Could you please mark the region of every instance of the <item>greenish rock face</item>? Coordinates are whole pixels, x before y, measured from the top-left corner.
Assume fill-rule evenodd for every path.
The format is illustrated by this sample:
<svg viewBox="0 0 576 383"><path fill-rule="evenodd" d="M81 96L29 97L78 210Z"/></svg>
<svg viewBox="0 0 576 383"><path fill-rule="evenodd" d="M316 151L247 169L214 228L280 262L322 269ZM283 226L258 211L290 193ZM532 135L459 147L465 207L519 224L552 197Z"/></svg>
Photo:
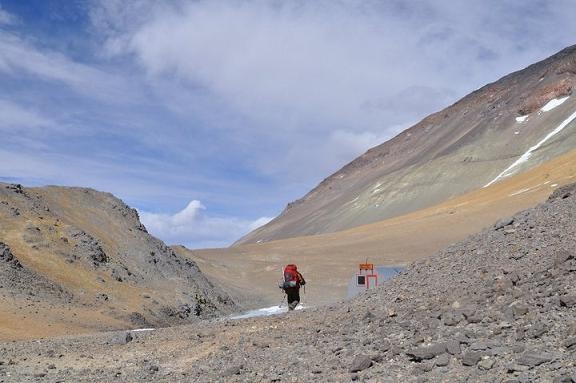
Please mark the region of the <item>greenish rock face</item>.
<svg viewBox="0 0 576 383"><path fill-rule="evenodd" d="M451 198L521 173L576 148L576 97L571 95L571 90L576 83L576 49L570 48L548 59L505 77L472 93L446 109L430 116L388 141L371 149L326 179L301 199L289 204L282 214L268 224L242 238L236 244L263 242L280 239L333 232L375 222L431 206Z"/></svg>

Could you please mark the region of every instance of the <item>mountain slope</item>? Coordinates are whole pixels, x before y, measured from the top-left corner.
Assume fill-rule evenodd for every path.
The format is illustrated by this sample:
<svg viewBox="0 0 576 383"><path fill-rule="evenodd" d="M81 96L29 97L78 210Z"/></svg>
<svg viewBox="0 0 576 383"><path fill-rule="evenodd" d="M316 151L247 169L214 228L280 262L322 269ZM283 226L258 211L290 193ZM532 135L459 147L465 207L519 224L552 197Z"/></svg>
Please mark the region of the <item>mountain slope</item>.
<svg viewBox="0 0 576 383"><path fill-rule="evenodd" d="M423 208L486 185L501 176L503 171L513 165L506 174L522 172L576 147L575 97L570 97L576 82L576 46L572 46L541 62L507 76L472 93L453 105L428 117L387 142L373 148L326 179L304 197L292 203L274 220L244 237L237 244L261 242L285 238L333 232L380 220Z"/></svg>
<svg viewBox="0 0 576 383"><path fill-rule="evenodd" d="M136 212L114 196L89 189L56 187L34 188L23 188L19 185L0 184L0 337L7 338L31 337L103 329L169 325L231 312L235 307L226 294L215 287L205 278L194 262L177 255L161 241L149 235L139 220Z"/></svg>
<svg viewBox="0 0 576 383"><path fill-rule="evenodd" d="M506 178L500 182L472 191L430 207L396 217L338 232L279 240L261 243L241 245L223 249L189 250L178 246L175 251L194 260L203 272L231 294L245 300L249 298L262 306L277 304L281 297L281 292L275 287L285 264L296 263L302 271L309 282L303 298L306 304L316 305L346 298L349 281L359 264L367 261L380 265L395 266L430 257L433 253L490 225L494 222L541 203L558 187L576 181L576 149L520 174Z"/></svg>

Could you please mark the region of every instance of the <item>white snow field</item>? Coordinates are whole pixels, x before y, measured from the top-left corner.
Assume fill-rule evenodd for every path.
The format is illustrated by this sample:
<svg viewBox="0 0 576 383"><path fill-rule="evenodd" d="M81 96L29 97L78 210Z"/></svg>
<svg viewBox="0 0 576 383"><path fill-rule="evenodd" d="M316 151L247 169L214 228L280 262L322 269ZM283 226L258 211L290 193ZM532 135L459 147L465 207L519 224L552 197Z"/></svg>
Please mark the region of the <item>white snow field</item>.
<svg viewBox="0 0 576 383"><path fill-rule="evenodd" d="M543 112L547 112L555 108L565 102L569 97L570 96L568 96L561 98L557 99L553 99L541 108L542 113Z"/></svg>
<svg viewBox="0 0 576 383"><path fill-rule="evenodd" d="M514 168L527 161L531 156L534 151L538 149L546 142L551 138L560 132L571 122L576 118L576 112L574 112L557 127L547 135L539 142L530 148L519 158L511 165L503 171L496 177L491 181L483 187L487 187L500 180L501 179L513 174ZM567 98L561 99L561 103L565 101ZM546 105L550 104L553 100Z"/></svg>
<svg viewBox="0 0 576 383"><path fill-rule="evenodd" d="M231 316L230 319L244 319L254 317L258 317L275 315L287 312L288 310L287 306L283 304L284 305L277 305L269 307L252 310L246 312L238 315ZM300 304L296 308L295 310L301 310L305 308L304 306Z"/></svg>

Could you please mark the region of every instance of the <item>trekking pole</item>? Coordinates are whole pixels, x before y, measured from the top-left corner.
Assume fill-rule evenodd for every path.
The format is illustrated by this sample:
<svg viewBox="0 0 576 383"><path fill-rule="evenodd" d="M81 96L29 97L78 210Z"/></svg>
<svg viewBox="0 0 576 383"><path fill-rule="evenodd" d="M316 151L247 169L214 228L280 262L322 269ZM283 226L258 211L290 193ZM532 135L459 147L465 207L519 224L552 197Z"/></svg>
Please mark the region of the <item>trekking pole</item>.
<svg viewBox="0 0 576 383"><path fill-rule="evenodd" d="M281 308L282 307L282 303L285 301L286 293L284 292L281 300L278 306L278 308Z"/></svg>

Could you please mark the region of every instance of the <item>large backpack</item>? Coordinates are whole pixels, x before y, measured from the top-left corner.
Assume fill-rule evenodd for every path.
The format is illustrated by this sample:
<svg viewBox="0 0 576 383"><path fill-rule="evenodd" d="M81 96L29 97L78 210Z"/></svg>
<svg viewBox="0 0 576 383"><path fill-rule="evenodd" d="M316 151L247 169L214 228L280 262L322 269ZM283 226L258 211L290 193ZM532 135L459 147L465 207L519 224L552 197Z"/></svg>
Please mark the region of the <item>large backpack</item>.
<svg viewBox="0 0 576 383"><path fill-rule="evenodd" d="M293 264L288 264L284 269L284 279L283 288L298 287L299 285L299 278L297 268L297 266Z"/></svg>

